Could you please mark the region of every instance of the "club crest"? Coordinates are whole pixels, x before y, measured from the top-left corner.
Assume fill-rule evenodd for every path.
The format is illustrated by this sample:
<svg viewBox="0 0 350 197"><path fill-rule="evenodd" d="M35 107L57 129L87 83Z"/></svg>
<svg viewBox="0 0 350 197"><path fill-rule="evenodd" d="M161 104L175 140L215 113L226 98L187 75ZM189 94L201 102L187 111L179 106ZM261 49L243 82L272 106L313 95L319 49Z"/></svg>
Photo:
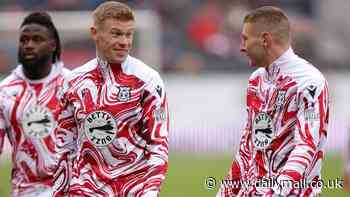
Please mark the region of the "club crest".
<svg viewBox="0 0 350 197"><path fill-rule="evenodd" d="M122 102L126 102L130 100L131 96L131 88L129 87L122 86L117 88L119 89L118 93L118 100Z"/></svg>
<svg viewBox="0 0 350 197"><path fill-rule="evenodd" d="M285 90L280 90L281 91L278 91L275 105L277 106L275 107L280 107L284 104L286 92Z"/></svg>

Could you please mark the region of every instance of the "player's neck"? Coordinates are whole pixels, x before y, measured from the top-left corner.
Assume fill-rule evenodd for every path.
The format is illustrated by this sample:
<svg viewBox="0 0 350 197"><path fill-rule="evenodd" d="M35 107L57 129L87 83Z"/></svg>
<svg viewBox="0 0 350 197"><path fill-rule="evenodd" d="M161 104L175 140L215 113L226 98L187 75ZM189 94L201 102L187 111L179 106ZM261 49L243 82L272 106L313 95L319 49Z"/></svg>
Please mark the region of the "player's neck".
<svg viewBox="0 0 350 197"><path fill-rule="evenodd" d="M272 64L273 63L287 51L290 47L291 46L277 46L273 48L270 49L272 50L269 50L267 57L267 62L265 66L265 68L266 68Z"/></svg>
<svg viewBox="0 0 350 197"><path fill-rule="evenodd" d="M96 55L98 63L101 64L113 66L120 67L122 63L112 62L107 60L107 58L103 57L105 56L99 55L97 52L97 57Z"/></svg>

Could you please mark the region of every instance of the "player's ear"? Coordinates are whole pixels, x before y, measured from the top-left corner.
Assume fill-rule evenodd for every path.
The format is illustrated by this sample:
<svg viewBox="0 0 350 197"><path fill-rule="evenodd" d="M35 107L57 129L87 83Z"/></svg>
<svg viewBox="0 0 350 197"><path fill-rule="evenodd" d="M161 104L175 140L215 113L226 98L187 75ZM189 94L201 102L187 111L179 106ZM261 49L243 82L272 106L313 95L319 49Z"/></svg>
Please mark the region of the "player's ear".
<svg viewBox="0 0 350 197"><path fill-rule="evenodd" d="M94 25L90 27L90 33L91 37L95 42L97 39L97 29L95 25Z"/></svg>
<svg viewBox="0 0 350 197"><path fill-rule="evenodd" d="M270 32L262 32L261 35L261 39L263 47L266 48L270 46L272 41L272 36Z"/></svg>
<svg viewBox="0 0 350 197"><path fill-rule="evenodd" d="M51 41L50 39L49 45L50 43L50 48L51 52L52 52L56 51L57 45L56 46L56 41L52 39Z"/></svg>

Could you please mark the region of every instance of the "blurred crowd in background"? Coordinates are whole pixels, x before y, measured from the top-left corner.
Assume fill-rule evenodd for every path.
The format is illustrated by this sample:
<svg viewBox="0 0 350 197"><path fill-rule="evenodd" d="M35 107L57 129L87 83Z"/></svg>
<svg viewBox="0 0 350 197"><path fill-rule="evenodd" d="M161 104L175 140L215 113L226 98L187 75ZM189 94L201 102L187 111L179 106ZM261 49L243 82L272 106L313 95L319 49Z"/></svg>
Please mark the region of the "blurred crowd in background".
<svg viewBox="0 0 350 197"><path fill-rule="evenodd" d="M135 9L146 9L155 11L161 20L161 61L162 71L166 73L176 72L193 74L211 71L220 72L243 72L249 69L246 58L239 51L241 29L243 17L248 10L265 5L274 5L283 8L291 19L294 39L293 46L296 53L306 58L323 71L338 69L347 69L350 61L349 27L344 16L349 5L345 0L328 1L324 0L285 0L281 1L265 0L193 0L189 1L183 0L130 0L125 2ZM0 12L7 11L29 11L38 10L61 11L78 11L82 10L91 11L104 0L0 0ZM76 65L78 61L82 63L94 56L94 47L92 41L85 39L66 42L62 41L63 45L63 59L67 65ZM17 46L5 47L5 43L0 43L0 72L5 73L17 63Z"/></svg>

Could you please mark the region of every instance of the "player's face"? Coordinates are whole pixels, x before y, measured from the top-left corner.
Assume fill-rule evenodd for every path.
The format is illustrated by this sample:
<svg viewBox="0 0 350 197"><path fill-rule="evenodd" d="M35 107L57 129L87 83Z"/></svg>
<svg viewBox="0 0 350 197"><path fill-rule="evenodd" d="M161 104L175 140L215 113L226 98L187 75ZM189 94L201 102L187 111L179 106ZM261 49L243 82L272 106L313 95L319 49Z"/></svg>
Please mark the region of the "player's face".
<svg viewBox="0 0 350 197"><path fill-rule="evenodd" d="M49 31L46 27L36 24L29 24L23 26L20 30L19 44L18 53L18 61L23 65L24 69L31 70L40 69L50 63L52 59L52 55L55 49L55 42L52 37Z"/></svg>
<svg viewBox="0 0 350 197"><path fill-rule="evenodd" d="M260 66L265 66L266 58L267 58L265 49L263 45L262 36L261 34L257 32L254 28L254 24L250 23L244 23L241 38L241 43L240 50L247 56L249 60L249 64L252 66L257 66L262 67Z"/></svg>
<svg viewBox="0 0 350 197"><path fill-rule="evenodd" d="M101 25L97 27L92 27L91 30L92 38L95 40L98 56L106 60L110 63L121 63L125 60L129 53L132 47L133 38L135 26L133 20L126 21L122 21L110 18L107 18Z"/></svg>

